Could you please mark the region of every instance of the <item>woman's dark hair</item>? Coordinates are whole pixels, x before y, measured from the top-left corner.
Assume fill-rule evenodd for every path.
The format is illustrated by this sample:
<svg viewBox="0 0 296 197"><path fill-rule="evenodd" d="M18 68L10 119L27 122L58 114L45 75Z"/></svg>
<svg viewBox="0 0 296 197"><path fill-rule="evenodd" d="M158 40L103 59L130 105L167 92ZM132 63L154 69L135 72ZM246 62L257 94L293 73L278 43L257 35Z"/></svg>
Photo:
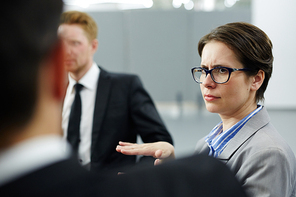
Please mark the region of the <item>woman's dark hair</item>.
<svg viewBox="0 0 296 197"><path fill-rule="evenodd" d="M234 51L239 61L243 64L244 68L249 68L253 71L247 72L248 76L256 75L259 70L263 70L265 73L265 78L263 83L256 93L256 102L259 102L260 100L264 100L264 93L267 87L270 78L272 73L273 61L272 47L272 43L268 36L262 30L255 26L251 24L243 22L237 22L233 23L229 23L218 27L213 30L208 34L201 38L198 44L198 52L201 57L204 46L212 40L218 41L223 43L227 45L230 49Z"/></svg>

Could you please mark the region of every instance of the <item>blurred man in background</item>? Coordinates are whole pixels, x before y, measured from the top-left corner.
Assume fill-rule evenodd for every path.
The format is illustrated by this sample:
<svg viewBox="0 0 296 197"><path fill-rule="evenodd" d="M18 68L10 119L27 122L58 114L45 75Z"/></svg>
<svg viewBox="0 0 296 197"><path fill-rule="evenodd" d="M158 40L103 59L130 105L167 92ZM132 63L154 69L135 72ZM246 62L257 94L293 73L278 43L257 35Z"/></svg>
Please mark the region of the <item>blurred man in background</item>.
<svg viewBox="0 0 296 197"><path fill-rule="evenodd" d="M74 11L69 11L62 13L59 30L59 34L64 42L66 47L66 54L65 67L69 74L69 82L63 107L63 119L62 126L64 135L78 154L78 159L82 165L92 170L110 170L123 171L125 166L132 166L136 161L136 157L123 155L115 151L118 141L123 141L136 142L139 134L144 142L150 142L165 141L174 144L171 137L159 115L151 98L143 86L138 76L129 74L110 73L94 62L93 57L98 47L97 33L98 29L96 23L93 18L84 12ZM140 161L151 161L151 166L154 160L150 157L142 157ZM78 107L74 107L77 103L78 98Z"/></svg>

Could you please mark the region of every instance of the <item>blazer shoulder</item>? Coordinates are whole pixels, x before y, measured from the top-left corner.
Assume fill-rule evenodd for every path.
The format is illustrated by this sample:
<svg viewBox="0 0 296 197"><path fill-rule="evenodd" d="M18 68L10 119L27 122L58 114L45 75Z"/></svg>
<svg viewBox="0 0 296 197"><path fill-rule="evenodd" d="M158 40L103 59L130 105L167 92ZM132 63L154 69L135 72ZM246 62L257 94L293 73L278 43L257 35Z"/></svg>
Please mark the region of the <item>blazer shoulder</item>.
<svg viewBox="0 0 296 197"><path fill-rule="evenodd" d="M99 80L107 79L111 80L113 84L122 84L120 85L126 84L124 85L130 84L128 85L135 84L142 86L142 82L139 76L135 74L123 73L117 72L113 72L105 71L107 70L101 68L100 78L102 78Z"/></svg>
<svg viewBox="0 0 296 197"><path fill-rule="evenodd" d="M85 169L81 168L77 162L76 164L76 157L65 160L54 163L35 170L3 186L0 186L0 190L1 196L67 196L80 196L82 190L86 196L94 196L94 194L98 192L94 188L95 182L101 178L88 173ZM58 186L62 185L63 187Z"/></svg>
<svg viewBox="0 0 296 197"><path fill-rule="evenodd" d="M105 69L99 66L101 74L100 72L100 76L107 76L113 79L139 79L140 77L136 74L125 73L119 72L114 72L108 71Z"/></svg>
<svg viewBox="0 0 296 197"><path fill-rule="evenodd" d="M234 158L244 156L248 156L255 155L261 152L269 151L273 150L275 151L280 150L287 155L291 155L291 149L288 144L272 124L268 115L267 111L263 108L260 112L250 119L244 126L230 141L224 150L219 157L220 159L229 160L230 158Z"/></svg>
<svg viewBox="0 0 296 197"><path fill-rule="evenodd" d="M248 146L250 148L254 151L257 152L271 150L279 151L284 152L282 153L288 156L289 156L293 155L290 147L287 142L280 134L272 124L273 123L269 123L262 128L252 137Z"/></svg>

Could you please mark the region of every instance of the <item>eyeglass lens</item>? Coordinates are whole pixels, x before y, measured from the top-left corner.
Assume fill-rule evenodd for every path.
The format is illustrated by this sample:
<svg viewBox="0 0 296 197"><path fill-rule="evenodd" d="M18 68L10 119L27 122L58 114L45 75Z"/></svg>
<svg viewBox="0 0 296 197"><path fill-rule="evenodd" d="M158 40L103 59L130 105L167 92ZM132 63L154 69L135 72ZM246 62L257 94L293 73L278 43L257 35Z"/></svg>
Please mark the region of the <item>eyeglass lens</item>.
<svg viewBox="0 0 296 197"><path fill-rule="evenodd" d="M229 70L225 68L216 68L212 70L208 74L211 74L212 79L216 82L219 83L223 83L227 81L229 77ZM204 82L205 79L207 74L206 73L206 71L202 69L195 69L194 72L194 77L197 82Z"/></svg>

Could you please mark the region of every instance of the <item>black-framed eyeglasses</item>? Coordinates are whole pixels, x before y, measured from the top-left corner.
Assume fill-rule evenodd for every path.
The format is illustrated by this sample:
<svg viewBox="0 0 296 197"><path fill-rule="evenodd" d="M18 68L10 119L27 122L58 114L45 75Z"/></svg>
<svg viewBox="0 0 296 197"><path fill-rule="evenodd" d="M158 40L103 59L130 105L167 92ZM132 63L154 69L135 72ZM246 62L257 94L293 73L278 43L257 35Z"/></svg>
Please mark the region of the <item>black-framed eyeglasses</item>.
<svg viewBox="0 0 296 197"><path fill-rule="evenodd" d="M201 84L206 78L209 73L211 77L214 82L218 84L222 84L228 82L230 78L231 73L237 71L248 71L251 69L245 68L239 69L235 68L221 67L216 67L210 70L200 67L195 67L191 69L191 70L193 78L197 83Z"/></svg>

